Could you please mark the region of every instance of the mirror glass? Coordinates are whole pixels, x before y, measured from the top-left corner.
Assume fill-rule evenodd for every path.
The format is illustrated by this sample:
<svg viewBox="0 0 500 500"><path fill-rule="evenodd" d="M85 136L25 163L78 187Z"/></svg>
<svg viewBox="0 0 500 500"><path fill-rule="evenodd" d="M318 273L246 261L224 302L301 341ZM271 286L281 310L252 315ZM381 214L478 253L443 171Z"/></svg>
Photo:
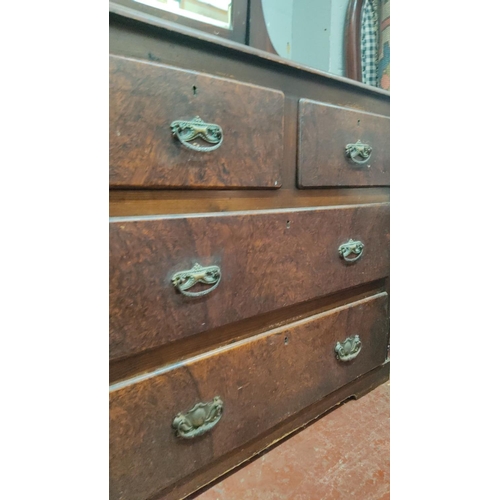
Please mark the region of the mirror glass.
<svg viewBox="0 0 500 500"><path fill-rule="evenodd" d="M227 29L231 29L231 0L134 0L139 3L198 21Z"/></svg>
<svg viewBox="0 0 500 500"><path fill-rule="evenodd" d="M390 0L368 0L353 2L353 0L297 0L262 0L262 8L269 37L278 55L297 62L336 75L356 79L364 83L390 90L389 78L390 74L389 49ZM352 40L356 40L356 63L359 67L358 74L353 75L347 64L346 58L351 56L351 67L354 50L347 47L346 36L349 24L361 27L353 36ZM361 7L354 13L354 5ZM353 15L361 17L353 21Z"/></svg>

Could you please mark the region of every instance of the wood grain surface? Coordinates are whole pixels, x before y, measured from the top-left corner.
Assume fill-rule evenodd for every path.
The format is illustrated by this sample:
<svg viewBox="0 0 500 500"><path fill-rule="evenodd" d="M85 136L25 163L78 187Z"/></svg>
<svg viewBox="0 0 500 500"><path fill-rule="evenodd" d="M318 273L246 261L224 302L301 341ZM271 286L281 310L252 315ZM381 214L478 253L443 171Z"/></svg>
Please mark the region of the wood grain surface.
<svg viewBox="0 0 500 500"><path fill-rule="evenodd" d="M383 365L377 367L362 376L357 378L314 404L298 412L263 434L246 443L244 447L239 447L232 452L225 455L219 459L187 476L172 486L164 489L158 495L154 495L150 500L175 500L187 498L192 499L196 498L196 493L189 495L214 480L231 472L237 466L245 467L247 461L264 450L274 446L279 446L282 440L296 432L300 432L304 426L330 411L335 410L335 406L349 399L358 399L388 380L390 371L390 362L386 361Z"/></svg>
<svg viewBox="0 0 500 500"><path fill-rule="evenodd" d="M389 274L389 204L375 204L321 209L310 209L241 213L125 219L112 219L110 226L110 359L120 358L276 309L320 297L344 289L385 277ZM203 266L219 265L222 276L219 286L210 294L197 298L186 297L177 292L171 282L172 276L177 272L191 269L196 262ZM352 238L365 244L364 253L358 261L348 264L339 257L338 247Z"/></svg>
<svg viewBox="0 0 500 500"><path fill-rule="evenodd" d="M390 146L389 142L390 122L388 117L358 111L312 101L307 99L300 99L299 104L298 172L298 185L303 188L310 187L359 186L388 186L390 178ZM359 141L369 145L373 148L370 160L365 165L358 165L348 159L345 154L346 145Z"/></svg>
<svg viewBox="0 0 500 500"><path fill-rule="evenodd" d="M387 291L386 284L387 278L367 283L329 295L293 305L229 324L209 331L187 337L172 343L110 362L109 373L110 384L138 375L153 371L159 367L184 360L231 343L263 333L269 330L287 325L308 317Z"/></svg>
<svg viewBox="0 0 500 500"><path fill-rule="evenodd" d="M384 363L387 340L387 293L377 295L232 345L161 369L154 373L111 386L110 404L110 499L115 500L143 500L228 453L270 429L292 415L313 404L357 377ZM192 440L183 440L175 436L171 424L178 412L187 412L195 403L211 401L217 395L224 401L224 411L220 422L208 433ZM336 343L353 334L359 335L363 346L358 356L348 363L337 360L334 351Z"/></svg>
<svg viewBox="0 0 500 500"><path fill-rule="evenodd" d="M110 55L110 187L189 188L279 188L281 184L281 171L283 151L284 96L282 92L158 64ZM223 129L223 141L218 149L208 152L193 151L184 146L172 135L170 124L177 120L191 120L198 116L205 122L218 124Z"/></svg>
<svg viewBox="0 0 500 500"><path fill-rule="evenodd" d="M378 203L389 202L389 187L380 187L378 188L306 189L300 189L259 190L231 191L228 197L228 191L212 190L114 190L110 192L110 217L116 217L147 215L176 214L238 211L313 207L327 206L352 205L363 203ZM296 184L296 176L294 171L292 185ZM284 172L287 178L289 172Z"/></svg>

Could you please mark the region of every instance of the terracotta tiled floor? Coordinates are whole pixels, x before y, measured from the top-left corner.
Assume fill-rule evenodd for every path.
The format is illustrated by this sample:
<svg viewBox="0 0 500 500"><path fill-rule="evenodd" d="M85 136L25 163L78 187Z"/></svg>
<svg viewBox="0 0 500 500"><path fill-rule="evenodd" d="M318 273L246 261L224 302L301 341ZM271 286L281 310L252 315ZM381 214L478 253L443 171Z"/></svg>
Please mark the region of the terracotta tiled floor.
<svg viewBox="0 0 500 500"><path fill-rule="evenodd" d="M198 500L389 500L389 381L359 399L350 401L325 416L197 496Z"/></svg>

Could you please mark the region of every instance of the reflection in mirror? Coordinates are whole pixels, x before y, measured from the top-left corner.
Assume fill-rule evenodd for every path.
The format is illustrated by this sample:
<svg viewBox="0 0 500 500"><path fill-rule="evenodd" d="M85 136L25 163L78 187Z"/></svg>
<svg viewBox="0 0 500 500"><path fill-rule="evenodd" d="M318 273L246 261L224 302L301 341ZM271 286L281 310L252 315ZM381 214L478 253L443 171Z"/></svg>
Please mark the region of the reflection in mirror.
<svg viewBox="0 0 500 500"><path fill-rule="evenodd" d="M231 29L231 0L135 0L136 2L189 18L198 21L227 29Z"/></svg>
<svg viewBox="0 0 500 500"><path fill-rule="evenodd" d="M389 90L389 18L390 0L317 0L313 3L309 0L262 0L262 8L269 37L276 51L280 56L329 73L359 80L369 85L376 86ZM350 41L356 47L349 47L347 43L353 26L354 34ZM359 67L359 71L349 71L352 66Z"/></svg>

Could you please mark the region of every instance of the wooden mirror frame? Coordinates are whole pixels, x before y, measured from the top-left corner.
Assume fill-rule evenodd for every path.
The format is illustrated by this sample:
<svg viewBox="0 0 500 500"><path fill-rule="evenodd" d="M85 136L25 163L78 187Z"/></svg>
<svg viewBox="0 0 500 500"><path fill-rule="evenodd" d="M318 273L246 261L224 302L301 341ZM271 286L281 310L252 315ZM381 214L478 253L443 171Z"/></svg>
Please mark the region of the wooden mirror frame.
<svg viewBox="0 0 500 500"><path fill-rule="evenodd" d="M346 77L361 82L362 80L361 51L361 21L362 11L365 0L350 0L348 6L346 18L345 35L344 41Z"/></svg>
<svg viewBox="0 0 500 500"><path fill-rule="evenodd" d="M267 28L262 5L262 0L248 0L249 5L248 10L249 8L248 36L247 45L276 55L279 55L274 46L270 38Z"/></svg>
<svg viewBox="0 0 500 500"><path fill-rule="evenodd" d="M247 17L249 0L232 0L232 29L223 28L207 23L149 6L133 0L115 0L109 3L122 6L132 14L135 12L143 13L153 18L165 20L182 25L231 40L239 43L246 44L247 40ZM123 15L127 14L122 9Z"/></svg>

